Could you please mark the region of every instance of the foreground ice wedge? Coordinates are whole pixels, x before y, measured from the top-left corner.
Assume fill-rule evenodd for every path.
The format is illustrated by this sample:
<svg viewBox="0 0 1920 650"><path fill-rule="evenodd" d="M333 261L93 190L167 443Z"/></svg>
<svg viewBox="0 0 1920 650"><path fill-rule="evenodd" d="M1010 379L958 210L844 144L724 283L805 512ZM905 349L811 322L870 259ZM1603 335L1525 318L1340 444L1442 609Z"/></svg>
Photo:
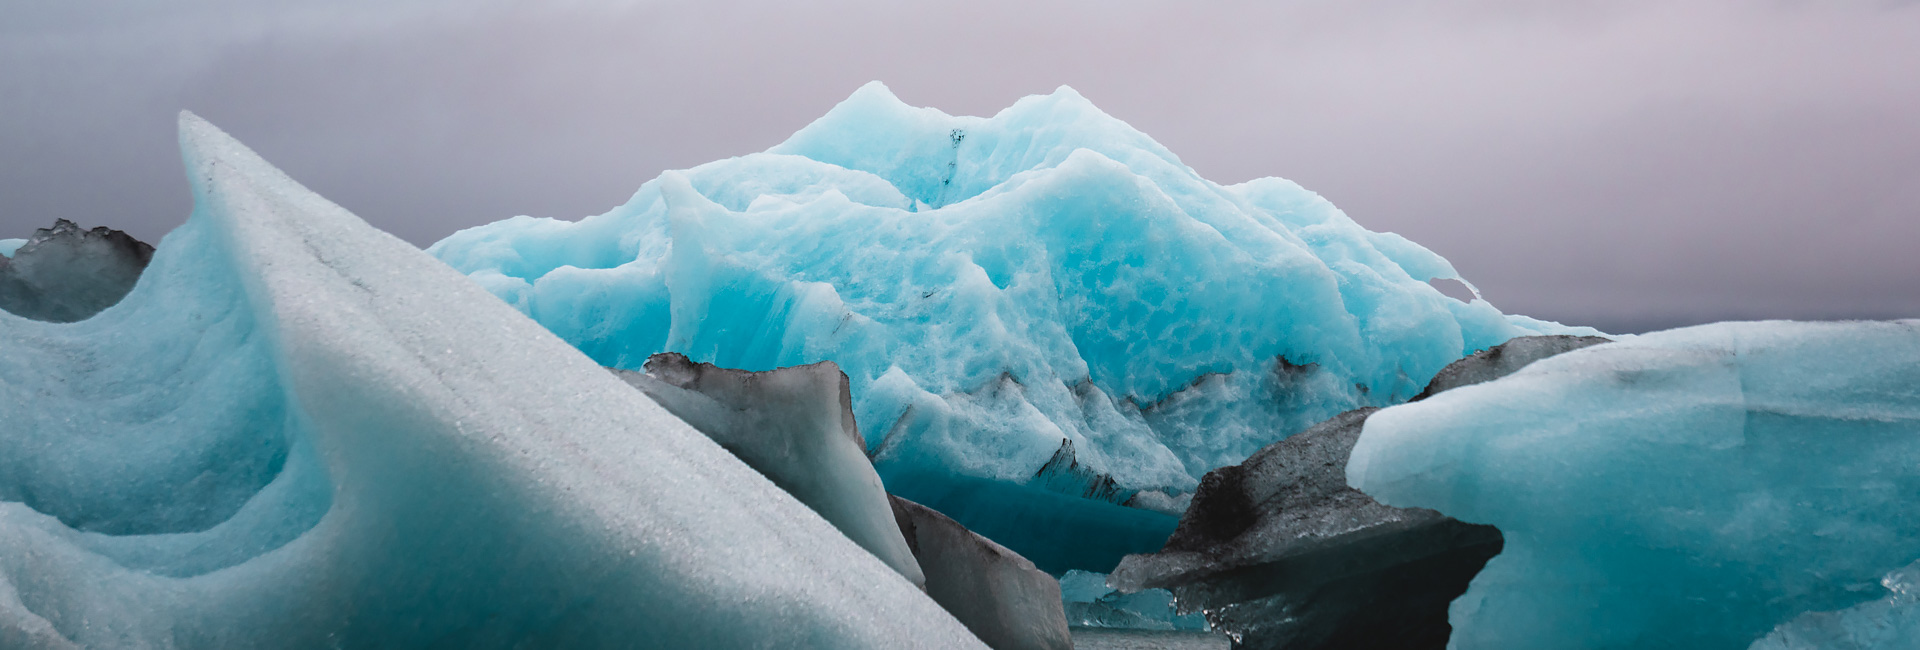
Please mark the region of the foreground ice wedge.
<svg viewBox="0 0 1920 650"><path fill-rule="evenodd" d="M1428 282L1459 277L1446 260L1398 235L1366 231L1313 192L1276 177L1225 187L1202 178L1164 147L1066 88L1021 100L989 119L908 106L874 82L769 151L715 162L648 181L623 207L575 222L519 217L456 233L429 250L605 365L636 370L651 354L668 351L722 366L758 371L832 359L849 375L864 440L890 491L948 514L1057 574L1071 568L1107 572L1124 553L1153 551L1173 528L1174 516L1121 504L1173 511L1204 473L1347 409L1405 402L1448 362L1519 335L1562 332L1561 326L1502 314L1485 301L1449 299ZM1041 472L1050 462L1075 472Z"/></svg>
<svg viewBox="0 0 1920 650"><path fill-rule="evenodd" d="M1385 409L1370 417L1346 467L1349 483L1391 506L1432 508L1461 520L1498 526L1507 542L1450 609L1455 648L1742 648L1804 613L1837 610L1889 596L1881 580L1920 555L1920 355L1920 321L1838 323L1724 323L1656 333L1548 357L1502 379L1447 391L1420 402Z"/></svg>
<svg viewBox="0 0 1920 650"><path fill-rule="evenodd" d="M463 277L303 188L207 123L183 115L181 139L197 206L191 218L163 241L143 279L121 303L80 324L51 324L0 314L0 513L0 645L9 648L657 647L978 648L978 641L910 583L727 452Z"/></svg>

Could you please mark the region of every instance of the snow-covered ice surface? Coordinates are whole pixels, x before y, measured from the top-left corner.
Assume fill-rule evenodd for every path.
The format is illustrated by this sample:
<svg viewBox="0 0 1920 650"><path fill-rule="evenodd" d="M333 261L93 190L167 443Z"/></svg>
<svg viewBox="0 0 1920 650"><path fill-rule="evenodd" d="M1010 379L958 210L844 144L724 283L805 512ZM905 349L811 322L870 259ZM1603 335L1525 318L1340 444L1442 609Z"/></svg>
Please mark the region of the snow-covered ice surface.
<svg viewBox="0 0 1920 650"><path fill-rule="evenodd" d="M83 322L57 325L0 313L0 648L413 647L981 647L960 624L892 570L745 465L551 334L438 262L308 191L205 122L182 115L182 144L196 203L191 219L164 239L144 277L122 302Z"/></svg>
<svg viewBox="0 0 1920 650"><path fill-rule="evenodd" d="M1349 408L1404 402L1450 361L1518 335L1573 331L1444 296L1427 281L1459 277L1447 261L1398 235L1366 231L1313 192L1276 177L1226 187L1203 179L1165 148L1068 89L1023 99L991 118L959 117L904 104L875 82L769 151L662 174L620 208L575 222L519 217L456 233L429 250L605 365L632 369L663 350L728 367L758 370L832 360L849 374L864 439L891 491L941 510L1052 570L1109 570L1123 553L1150 551L1174 526L1167 514L1113 507L1151 489L1145 501L1163 505L1192 490L1203 473ZM1083 483L1038 476L1068 441ZM1110 540L1109 546L1061 544L1071 539ZM1070 530L1061 540L1032 536Z"/></svg>
<svg viewBox="0 0 1920 650"><path fill-rule="evenodd" d="M1889 596L1881 579L1920 558L1920 399L1920 321L1831 323L1723 323L1655 333L1548 357L1500 380L1450 390L1423 401L1384 409L1370 417L1346 467L1350 483L1391 506L1431 508L1466 521L1498 526L1507 545L1451 607L1454 646L1464 648L1743 648L1803 613L1838 610Z"/></svg>

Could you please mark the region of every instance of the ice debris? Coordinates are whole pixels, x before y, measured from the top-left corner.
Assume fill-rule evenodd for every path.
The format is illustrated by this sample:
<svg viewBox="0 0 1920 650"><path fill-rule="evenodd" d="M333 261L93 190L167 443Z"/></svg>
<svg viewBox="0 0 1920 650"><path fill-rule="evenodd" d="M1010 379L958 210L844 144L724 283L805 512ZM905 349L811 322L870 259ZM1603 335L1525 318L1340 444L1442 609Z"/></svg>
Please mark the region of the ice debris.
<svg viewBox="0 0 1920 650"><path fill-rule="evenodd" d="M891 504L901 532L926 574L926 592L990 647L999 650L1071 650L1072 645L1063 609L1060 585L1055 578L1037 569L1031 562L991 540L971 532L944 514L898 497L891 497Z"/></svg>
<svg viewBox="0 0 1920 650"><path fill-rule="evenodd" d="M1500 530L1451 519L1431 510L1386 507L1346 484L1347 457L1374 407L1346 412L1256 453L1244 463L1209 472L1177 529L1159 554L1126 557L1114 574L1114 583L1130 591L1150 587L1172 588L1182 611L1205 611L1213 626L1237 637L1240 648L1444 648L1448 640L1447 604L1466 590L1468 582L1503 545ZM1447 365L1420 395L1424 396L1504 376L1540 358L1608 341L1598 337L1543 336L1516 338Z"/></svg>
<svg viewBox="0 0 1920 650"><path fill-rule="evenodd" d="M211 125L183 114L180 136L196 206L190 219L164 239L142 279L122 302L85 321L61 325L0 314L0 532L0 646L11 648L659 647L966 648L980 643L922 592L746 465L466 278L305 189Z"/></svg>
<svg viewBox="0 0 1920 650"><path fill-rule="evenodd" d="M0 240L0 309L28 319L64 323L87 319L121 300L133 287L153 256L154 248L124 232L103 227L83 230L71 221L59 218L53 227L38 229L30 239Z"/></svg>
<svg viewBox="0 0 1920 650"><path fill-rule="evenodd" d="M1164 589L1147 589L1131 593L1122 592L1107 585L1108 575L1075 570L1067 572L1060 580L1066 616L1071 626L1147 630L1209 630L1205 617L1198 613L1180 614L1176 610L1173 594Z"/></svg>
<svg viewBox="0 0 1920 650"><path fill-rule="evenodd" d="M957 117L904 104L874 82L769 151L665 173L610 212L575 222L519 217L455 233L429 250L606 366L635 369L656 352L680 352L694 360L756 371L832 359L849 375L865 443L890 491L941 510L1052 570L1109 570L1124 553L1153 551L1176 521L1165 513L1117 507L1144 491L1154 492L1136 505L1178 503L1206 472L1343 411L1411 399L1447 362L1518 335L1573 332L1567 327L1501 313L1485 301L1449 299L1427 281L1459 278L1447 260L1395 234L1366 231L1318 195L1275 177L1225 187L1203 179L1165 148L1067 88L1021 100L991 118ZM1077 465L1111 486L1052 480L1041 471L1069 443Z"/></svg>
<svg viewBox="0 0 1920 650"><path fill-rule="evenodd" d="M1920 394L1920 321L1826 323L1796 322L1723 323L1654 333L1546 358L1504 378L1382 410L1369 418L1347 465L1348 482L1388 505L1431 508L1462 520L1495 525L1506 535L1506 545L1450 609L1454 645L1464 648L1742 648L1806 612L1840 610L1889 595L1882 578L1920 558Z"/></svg>
<svg viewBox="0 0 1920 650"><path fill-rule="evenodd" d="M866 455L857 433L846 376L831 361L753 373L696 363L677 353L663 353L648 359L644 373L614 369L613 373L731 452L919 587L926 581L914 556L903 539L886 492Z"/></svg>

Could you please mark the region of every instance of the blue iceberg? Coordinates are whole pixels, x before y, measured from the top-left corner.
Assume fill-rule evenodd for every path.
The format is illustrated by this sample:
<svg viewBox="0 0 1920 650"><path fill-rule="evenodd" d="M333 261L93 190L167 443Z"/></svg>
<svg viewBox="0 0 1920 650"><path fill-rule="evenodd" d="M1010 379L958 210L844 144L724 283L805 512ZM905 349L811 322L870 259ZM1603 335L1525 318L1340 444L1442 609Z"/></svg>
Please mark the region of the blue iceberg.
<svg viewBox="0 0 1920 650"><path fill-rule="evenodd" d="M1349 484L1391 506L1431 508L1461 520L1498 526L1507 544L1451 606L1452 645L1464 648L1744 648L1772 632L1764 647L1806 647L1795 639L1845 639L1851 626L1861 647L1874 647L1867 626L1896 624L1913 606L1885 585L1912 589L1896 572L1920 558L1920 366L1920 321L1835 323L1723 323L1650 334L1545 358L1501 379L1449 390L1425 400L1382 410L1370 416L1345 468ZM1803 614L1848 609L1841 614L1802 619Z"/></svg>
<svg viewBox="0 0 1920 650"><path fill-rule="evenodd" d="M1448 298L1429 282L1460 278L1443 258L1395 234L1366 231L1318 196L1282 178L1265 178L1227 187L1203 179L1162 146L1067 89L1021 100L992 118L958 117L907 106L874 82L769 151L662 174L617 209L576 222L519 217L455 233L429 251L606 366L637 370L652 353L678 352L696 361L756 371L833 360L849 375L861 435L889 491L941 511L1052 571L1110 571L1123 554L1157 550L1201 475L1338 413L1411 399L1448 362L1518 335L1592 331L1502 314L1485 301Z"/></svg>
<svg viewBox="0 0 1920 650"><path fill-rule="evenodd" d="M975 637L905 579L750 468L544 329L417 249L377 230L300 186L204 121L183 115L180 134L197 207L188 222L167 236L128 296L92 318L64 325L0 313L0 607L0 648L633 647L981 648Z"/></svg>

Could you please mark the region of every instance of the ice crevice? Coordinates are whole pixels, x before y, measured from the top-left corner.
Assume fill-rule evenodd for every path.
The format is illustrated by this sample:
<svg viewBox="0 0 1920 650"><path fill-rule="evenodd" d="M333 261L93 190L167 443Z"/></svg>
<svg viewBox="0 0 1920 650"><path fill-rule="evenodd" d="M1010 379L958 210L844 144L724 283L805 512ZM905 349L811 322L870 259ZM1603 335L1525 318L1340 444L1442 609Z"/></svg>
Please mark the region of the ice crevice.
<svg viewBox="0 0 1920 650"><path fill-rule="evenodd" d="M196 205L189 219L161 242L141 279L120 302L78 323L50 323L0 313L0 318L0 544L0 644L9 647L625 647L638 638L675 647L785 645L822 648L979 647L978 641L913 584L730 454L471 281L305 189L203 120L183 113L180 138Z"/></svg>

